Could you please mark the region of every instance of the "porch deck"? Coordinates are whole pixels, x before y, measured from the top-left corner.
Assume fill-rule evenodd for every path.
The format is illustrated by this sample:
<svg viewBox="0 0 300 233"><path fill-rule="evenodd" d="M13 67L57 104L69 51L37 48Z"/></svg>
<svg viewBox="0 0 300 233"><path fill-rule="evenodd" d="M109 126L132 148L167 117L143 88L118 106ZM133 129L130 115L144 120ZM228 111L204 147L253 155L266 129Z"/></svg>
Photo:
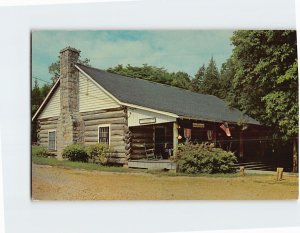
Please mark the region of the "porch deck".
<svg viewBox="0 0 300 233"><path fill-rule="evenodd" d="M172 170L176 170L176 163L170 160L164 159L166 160L153 160L141 159L139 160L132 160L128 161L128 167L132 168L136 168L153 169L163 169Z"/></svg>

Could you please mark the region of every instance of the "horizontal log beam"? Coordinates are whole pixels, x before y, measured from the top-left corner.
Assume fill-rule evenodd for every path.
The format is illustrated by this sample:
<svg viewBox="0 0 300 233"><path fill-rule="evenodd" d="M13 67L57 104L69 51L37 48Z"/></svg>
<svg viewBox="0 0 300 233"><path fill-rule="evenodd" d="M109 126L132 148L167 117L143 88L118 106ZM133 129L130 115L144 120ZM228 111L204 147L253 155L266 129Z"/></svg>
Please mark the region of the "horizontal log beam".
<svg viewBox="0 0 300 233"><path fill-rule="evenodd" d="M85 122L85 126L90 126L104 124L119 124L124 125L125 123L125 119L123 118L114 118L110 119L100 119L88 121Z"/></svg>
<svg viewBox="0 0 300 233"><path fill-rule="evenodd" d="M112 138L116 136L122 136L123 138L124 134L124 131L122 130L111 130L111 138ZM98 138L98 131L85 131L84 134L85 137L94 137Z"/></svg>
<svg viewBox="0 0 300 233"><path fill-rule="evenodd" d="M111 136L112 138L116 136L122 136L124 139L124 131L122 130L112 130L111 132Z"/></svg>
<svg viewBox="0 0 300 233"><path fill-rule="evenodd" d="M137 134L133 133L132 138L133 139L152 139L153 138L153 134Z"/></svg>
<svg viewBox="0 0 300 233"><path fill-rule="evenodd" d="M136 154L145 155L145 150L143 149L132 149L132 154Z"/></svg>
<svg viewBox="0 0 300 233"><path fill-rule="evenodd" d="M136 160L146 158L146 156L145 155L135 154L131 154L130 159L134 159L132 160L138 159Z"/></svg>
<svg viewBox="0 0 300 233"><path fill-rule="evenodd" d="M47 125L43 125L39 127L41 128L38 130L46 130L57 129L57 124L51 124Z"/></svg>
<svg viewBox="0 0 300 233"><path fill-rule="evenodd" d="M109 141L114 142L122 142L120 141L124 142L124 136L120 136L116 135L117 136L111 137L111 140Z"/></svg>
<svg viewBox="0 0 300 233"><path fill-rule="evenodd" d="M133 143L132 146L133 149L143 149L144 151L145 147L145 144L144 143L142 144ZM146 143L146 147L149 148L153 148L154 146L154 144L152 143Z"/></svg>
<svg viewBox="0 0 300 233"><path fill-rule="evenodd" d="M82 116L82 117L84 121L88 121L98 119L109 119L116 118L125 117L125 113L123 111L119 111L117 112L110 112L98 114Z"/></svg>
<svg viewBox="0 0 300 233"><path fill-rule="evenodd" d="M119 146L112 146L112 151L115 152L125 153L125 151L126 153L125 146L121 146L123 145Z"/></svg>
<svg viewBox="0 0 300 233"><path fill-rule="evenodd" d="M111 124L111 130L123 130L124 132L125 126L124 124L123 124ZM85 130L86 132L90 131L94 131L98 132L98 125L94 125L90 126L85 126Z"/></svg>
<svg viewBox="0 0 300 233"><path fill-rule="evenodd" d="M124 146L125 148L125 144L124 141L112 141L114 142L110 142L110 146L114 147L115 146Z"/></svg>
<svg viewBox="0 0 300 233"><path fill-rule="evenodd" d="M39 119L40 122L51 121L57 120L56 121L60 118L58 117L51 117L47 118Z"/></svg>
<svg viewBox="0 0 300 233"><path fill-rule="evenodd" d="M130 128L130 131L137 134L146 133L152 133L154 131L153 128L147 129L149 128L142 128L139 130L131 130Z"/></svg>
<svg viewBox="0 0 300 233"><path fill-rule="evenodd" d="M39 131L40 136L42 134L48 135L48 131L50 130L44 129L40 130Z"/></svg>
<svg viewBox="0 0 300 233"><path fill-rule="evenodd" d="M84 140L84 142L93 144L98 143L98 139L97 138L85 137Z"/></svg>
<svg viewBox="0 0 300 233"><path fill-rule="evenodd" d="M152 142L153 144L153 138L149 138L139 139L132 138L131 142L132 140L132 143L151 143Z"/></svg>

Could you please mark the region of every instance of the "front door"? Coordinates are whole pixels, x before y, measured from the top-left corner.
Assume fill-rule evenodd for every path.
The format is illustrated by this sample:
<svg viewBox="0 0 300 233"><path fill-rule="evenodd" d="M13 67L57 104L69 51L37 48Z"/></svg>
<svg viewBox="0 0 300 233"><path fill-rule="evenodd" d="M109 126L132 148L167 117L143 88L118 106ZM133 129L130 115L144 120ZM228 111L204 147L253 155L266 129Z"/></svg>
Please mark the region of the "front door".
<svg viewBox="0 0 300 233"><path fill-rule="evenodd" d="M154 134L155 132L155 138L154 136L155 142L155 154L159 154L163 156L164 156L165 145L166 141L165 134L165 128L163 127L155 127Z"/></svg>

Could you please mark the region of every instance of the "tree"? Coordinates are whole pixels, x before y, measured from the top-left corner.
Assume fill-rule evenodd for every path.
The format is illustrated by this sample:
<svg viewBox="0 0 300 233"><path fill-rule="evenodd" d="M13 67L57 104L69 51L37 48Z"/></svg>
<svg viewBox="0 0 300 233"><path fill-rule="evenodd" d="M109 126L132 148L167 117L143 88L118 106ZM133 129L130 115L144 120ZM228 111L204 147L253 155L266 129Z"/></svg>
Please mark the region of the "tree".
<svg viewBox="0 0 300 233"><path fill-rule="evenodd" d="M178 71L180 72L172 73L171 76L172 78L171 85L177 87L185 89L189 89L190 85L190 78L188 74L184 72Z"/></svg>
<svg viewBox="0 0 300 233"><path fill-rule="evenodd" d="M298 74L297 55L296 32L292 30L253 30L245 31L241 30L234 33L231 39L233 45L235 46L231 58L234 65L235 72L232 84L232 93L235 93L230 100L230 104L242 110L247 114L255 118L265 125L272 126L276 136L284 140L293 139L293 170L296 171L297 152L298 122Z"/></svg>
<svg viewBox="0 0 300 233"><path fill-rule="evenodd" d="M209 62L207 67L205 70L204 78L201 86L199 91L204 94L208 94L212 95L219 96L219 72L213 57L212 57Z"/></svg>
<svg viewBox="0 0 300 233"><path fill-rule="evenodd" d="M41 88L39 85L36 78L34 80L34 85L32 89L31 96L31 116L32 118L42 103L46 96L50 90L51 89L51 85L47 84L44 84ZM31 125L31 136L32 142L36 142L37 140L37 125L35 120Z"/></svg>
<svg viewBox="0 0 300 233"><path fill-rule="evenodd" d="M236 31L231 39L234 46L232 57L235 69L235 73L233 81L233 90L235 95L230 103L241 109L246 113L263 123L274 127L283 138L287 138L297 136L298 128L298 86L296 38L296 32L287 30L253 30L251 31Z"/></svg>
<svg viewBox="0 0 300 233"><path fill-rule="evenodd" d="M31 97L31 116L33 116L37 110L41 102L42 97L41 94L40 88L38 84L37 79L35 79L34 82L34 87L32 88Z"/></svg>
<svg viewBox="0 0 300 233"><path fill-rule="evenodd" d="M223 62L220 72L219 89L218 94L219 98L223 99L230 102L234 93L232 93L232 81L234 77L235 73L234 65L232 60L230 57L224 64Z"/></svg>
<svg viewBox="0 0 300 233"><path fill-rule="evenodd" d="M48 68L48 70L52 77L51 78L53 85L56 82L59 77L60 73L60 56L59 56L57 61L52 63L51 64ZM82 60L80 59L79 58L78 63L83 65L90 66L90 59L86 58Z"/></svg>
<svg viewBox="0 0 300 233"><path fill-rule="evenodd" d="M205 72L205 65L203 64L199 69L195 75L195 77L191 80L190 89L191 91L198 92L201 90L201 86L203 85Z"/></svg>
<svg viewBox="0 0 300 233"><path fill-rule="evenodd" d="M114 73L129 77L142 79L154 82L170 85L185 89L188 89L190 84L190 78L188 74L180 71L175 73L175 72L171 73L169 72L165 69L161 67L157 67L148 65L147 64L143 64L143 66L139 67L128 64L125 68L123 65L118 65L114 67L107 69L108 72Z"/></svg>

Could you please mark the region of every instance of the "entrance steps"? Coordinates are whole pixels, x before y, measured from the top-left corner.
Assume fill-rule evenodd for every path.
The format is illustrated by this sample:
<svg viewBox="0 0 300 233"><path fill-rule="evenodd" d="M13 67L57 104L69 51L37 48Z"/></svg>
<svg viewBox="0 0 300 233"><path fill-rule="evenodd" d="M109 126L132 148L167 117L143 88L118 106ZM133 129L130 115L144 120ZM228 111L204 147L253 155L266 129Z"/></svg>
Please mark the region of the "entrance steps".
<svg viewBox="0 0 300 233"><path fill-rule="evenodd" d="M252 161L254 162L241 162L234 165L237 169L242 166L247 170L253 170L270 171L276 171L277 167L281 167L275 164L263 163L265 162Z"/></svg>

